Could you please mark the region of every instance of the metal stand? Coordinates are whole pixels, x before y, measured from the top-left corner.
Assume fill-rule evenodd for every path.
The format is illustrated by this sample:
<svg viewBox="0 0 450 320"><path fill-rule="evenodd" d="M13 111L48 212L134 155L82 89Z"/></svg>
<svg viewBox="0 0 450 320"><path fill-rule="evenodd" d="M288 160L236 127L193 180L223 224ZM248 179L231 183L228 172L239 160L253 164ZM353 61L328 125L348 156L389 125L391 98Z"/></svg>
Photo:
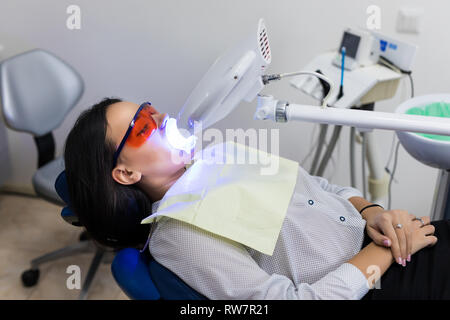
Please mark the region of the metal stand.
<svg viewBox="0 0 450 320"><path fill-rule="evenodd" d="M384 169L384 167L379 158L376 145L374 139L373 132L365 132L366 140L366 158L368 165L369 170L368 189L370 196L370 201L377 204L384 205L385 200L384 199L388 192L388 185L389 181L388 176Z"/></svg>
<svg viewBox="0 0 450 320"><path fill-rule="evenodd" d="M95 251L94 257L92 261L78 299L83 300L87 299L88 292L92 282L100 264L104 259L106 251L105 249L97 245L91 240L84 240L83 234L81 237L82 241L44 255L31 261L31 268L22 273L22 282L26 287L30 287L36 285L39 279L39 267L41 264L77 254Z"/></svg>
<svg viewBox="0 0 450 320"><path fill-rule="evenodd" d="M382 205L386 201L382 200L388 191L388 179L383 165L379 160L378 154L374 140L373 132L364 130L365 142L365 148L363 148L364 156L367 162L369 171L368 180L368 185L367 183L371 201ZM324 172L333 152L339 138L342 126L335 126L333 134L329 144L321 161L317 171L316 168L321 151L322 146L324 143L327 124L321 124L321 129L319 143L310 173L313 175L323 176ZM354 167L355 161L354 156L354 135L355 129L352 127L350 139L351 139L350 148L351 177L352 187L356 187ZM358 109L365 110L369 112L374 110L374 103L370 103L354 109ZM366 190L366 185L364 185L362 189ZM366 179L365 177L362 182L365 183Z"/></svg>
<svg viewBox="0 0 450 320"><path fill-rule="evenodd" d="M431 221L446 219L450 219L450 170L440 170L437 181L431 214Z"/></svg>
<svg viewBox="0 0 450 320"><path fill-rule="evenodd" d="M333 152L339 138L342 127L343 126L335 126L333 132L329 146L327 148L323 158L317 171L316 175L321 176L324 174L326 167L328 163L331 158Z"/></svg>
<svg viewBox="0 0 450 320"><path fill-rule="evenodd" d="M86 300L87 298L88 291L92 282L92 281L101 262L105 252L106 251L100 248L97 248L95 255L92 261L87 275L81 291L79 296L79 300Z"/></svg>

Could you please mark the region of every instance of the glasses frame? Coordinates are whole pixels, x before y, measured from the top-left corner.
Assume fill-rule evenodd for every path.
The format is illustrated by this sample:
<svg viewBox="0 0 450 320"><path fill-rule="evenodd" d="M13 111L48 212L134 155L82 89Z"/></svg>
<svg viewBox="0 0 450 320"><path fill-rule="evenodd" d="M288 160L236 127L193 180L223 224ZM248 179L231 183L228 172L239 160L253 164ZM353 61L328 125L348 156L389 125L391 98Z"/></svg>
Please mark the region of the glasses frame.
<svg viewBox="0 0 450 320"><path fill-rule="evenodd" d="M118 158L133 128L134 128L135 122L139 114L143 108L144 106L148 105L152 106L150 102L145 102L140 105L140 106L136 112L122 140L114 154L113 159L113 168L115 168L116 167Z"/></svg>

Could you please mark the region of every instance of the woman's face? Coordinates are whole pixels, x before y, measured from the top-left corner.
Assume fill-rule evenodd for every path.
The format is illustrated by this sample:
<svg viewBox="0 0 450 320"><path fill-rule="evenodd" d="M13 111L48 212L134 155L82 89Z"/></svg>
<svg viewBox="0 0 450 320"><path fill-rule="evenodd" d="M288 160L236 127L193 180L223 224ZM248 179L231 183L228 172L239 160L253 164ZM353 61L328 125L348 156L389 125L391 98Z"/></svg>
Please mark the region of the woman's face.
<svg viewBox="0 0 450 320"><path fill-rule="evenodd" d="M113 171L113 176L118 183L131 184L143 179L157 183L164 183L164 180L171 177L182 169L191 159L190 155L170 147L164 136L164 121L169 116L165 113L160 113L152 106L149 110L152 118L154 119L157 125L157 129L144 142L138 146L133 141L133 134L137 134L138 129L132 131L119 155L116 167ZM130 102L119 102L109 106L106 115L108 124L107 133L107 139L113 142L117 149L123 138L135 114L140 105ZM126 173L136 173L139 175L138 180L129 182L116 179L114 172L117 169L122 170Z"/></svg>

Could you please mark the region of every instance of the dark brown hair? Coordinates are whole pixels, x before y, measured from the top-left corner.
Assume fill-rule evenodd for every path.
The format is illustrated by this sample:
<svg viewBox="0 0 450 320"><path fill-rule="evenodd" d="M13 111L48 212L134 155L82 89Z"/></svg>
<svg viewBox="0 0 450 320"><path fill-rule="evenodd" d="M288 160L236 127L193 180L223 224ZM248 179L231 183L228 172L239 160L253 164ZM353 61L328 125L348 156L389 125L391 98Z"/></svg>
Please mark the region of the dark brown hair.
<svg viewBox="0 0 450 320"><path fill-rule="evenodd" d="M119 99L106 98L80 115L67 138L64 153L66 174L72 208L82 224L93 239L102 244L113 248L136 247L142 246L146 242L149 231L149 225L140 224L141 220L151 213L151 200L142 190L135 185L128 186L117 183L112 177L111 172L113 168L113 157L115 150L115 146L111 141L107 141L106 134L107 125L106 112L109 105L122 101Z"/></svg>

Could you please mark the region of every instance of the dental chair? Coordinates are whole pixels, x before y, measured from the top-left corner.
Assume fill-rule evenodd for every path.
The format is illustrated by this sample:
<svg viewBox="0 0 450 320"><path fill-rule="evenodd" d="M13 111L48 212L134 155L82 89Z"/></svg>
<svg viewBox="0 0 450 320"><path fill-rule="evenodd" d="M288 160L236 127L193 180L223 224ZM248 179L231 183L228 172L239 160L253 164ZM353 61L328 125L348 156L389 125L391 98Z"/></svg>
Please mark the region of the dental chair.
<svg viewBox="0 0 450 320"><path fill-rule="evenodd" d="M46 200L57 205L64 206L65 202L57 193L54 186L56 178L64 169L64 161L62 157L55 158L55 143L52 131L58 127L72 108L77 104L84 91L84 84L82 78L71 66L52 54L40 49L36 49L12 57L1 62L0 67L0 93L3 117L8 127L13 130L32 134L36 144L38 153L38 168L32 179L32 184L36 194ZM106 249L96 246L83 232L80 237L80 242L41 256L31 261L31 268L22 274L22 281L24 286L29 287L36 285L39 278L39 266L44 263L75 254L95 250L95 255L87 275L80 294L80 299L84 299L87 295L87 291ZM63 209L62 215L65 220L73 225L79 226L77 222L68 211Z"/></svg>
<svg viewBox="0 0 450 320"><path fill-rule="evenodd" d="M55 158L55 144L52 130L58 127L68 113L77 103L83 94L84 86L82 78L72 67L52 54L43 50L37 49L10 58L0 63L0 95L3 117L9 129L32 134L38 150L38 168L32 179L32 185L37 195L55 204L63 206L61 215L64 220L74 226L82 227L71 209L64 169L64 161L62 157ZM112 272L118 284L131 299L202 299L203 297L187 286L175 275L151 258L148 253L140 253L137 249L127 248L118 252L112 264ZM22 283L28 287L36 285L39 278L39 266L44 263L75 254L94 250L95 254L78 298L86 300L89 288L100 263L105 261L106 254L114 252L97 244L88 238L87 233L83 231L79 242L37 258L31 261L31 268L22 273Z"/></svg>
<svg viewBox="0 0 450 320"><path fill-rule="evenodd" d="M146 249L142 254L138 249L132 248L126 248L117 252L111 265L111 271L118 285L130 299L141 300L204 300L206 298L191 288L172 272L157 262L152 258ZM65 170L58 175L55 184L55 189L59 195L67 205L63 209L61 214L66 221L77 222L78 220L70 206L70 202ZM130 210L136 207L131 205Z"/></svg>

